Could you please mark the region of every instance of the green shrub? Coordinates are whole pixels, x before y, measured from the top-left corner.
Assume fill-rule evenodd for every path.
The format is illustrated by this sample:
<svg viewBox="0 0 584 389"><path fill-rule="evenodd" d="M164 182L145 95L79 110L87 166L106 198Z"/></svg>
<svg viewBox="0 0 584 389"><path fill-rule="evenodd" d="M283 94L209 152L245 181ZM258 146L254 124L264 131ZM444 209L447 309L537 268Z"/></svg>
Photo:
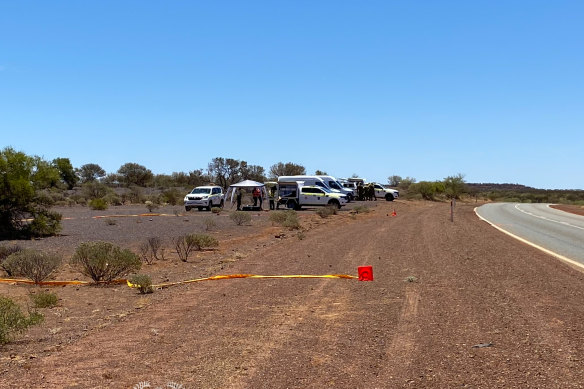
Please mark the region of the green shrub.
<svg viewBox="0 0 584 389"><path fill-rule="evenodd" d="M182 192L175 188L174 188L166 190L161 193L162 201L169 204L174 206L180 204L182 204L183 198L184 196Z"/></svg>
<svg viewBox="0 0 584 389"><path fill-rule="evenodd" d="M27 316L23 314L19 306L15 302L8 298L0 296L0 344L5 344L12 340L14 334L22 333L29 327L41 323L44 318L40 313L32 312Z"/></svg>
<svg viewBox="0 0 584 389"><path fill-rule="evenodd" d="M154 210L159 208L158 204L157 204L150 200L146 200L148 201L145 201L145 205L149 213L150 211L150 213Z"/></svg>
<svg viewBox="0 0 584 389"><path fill-rule="evenodd" d="M105 224L110 226L117 225L117 220L115 218L107 217L109 218L105 218Z"/></svg>
<svg viewBox="0 0 584 389"><path fill-rule="evenodd" d="M235 211L230 214L231 221L232 219L235 223L235 224L240 226L251 222L251 216L248 212L242 211Z"/></svg>
<svg viewBox="0 0 584 389"><path fill-rule="evenodd" d="M330 206L326 206L322 208L321 208L316 211L316 214L320 216L322 218L326 218L333 215L336 215L337 213L336 207Z"/></svg>
<svg viewBox="0 0 584 389"><path fill-rule="evenodd" d="M144 294L153 293L153 291L151 277L147 275L143 274L134 274L136 275L132 275L129 279L129 282L132 284L137 285L137 288L140 293L140 294Z"/></svg>
<svg viewBox="0 0 584 389"><path fill-rule="evenodd" d="M293 210L287 210L283 211L274 211L269 213L269 218L273 225L274 223L282 225L284 227L291 229L296 229L300 228L300 225L297 212Z"/></svg>
<svg viewBox="0 0 584 389"><path fill-rule="evenodd" d="M116 206L120 206L123 205L121 197L116 194L114 192L110 192L102 198L110 205Z"/></svg>
<svg viewBox="0 0 584 389"><path fill-rule="evenodd" d="M96 282L110 282L115 279L133 272L140 270L141 266L140 258L129 250L121 248L108 242L97 241L83 243L77 247L76 251L71 261L71 265L79 269L81 273L89 277Z"/></svg>
<svg viewBox="0 0 584 389"><path fill-rule="evenodd" d="M82 196L86 199L94 199L103 198L113 190L103 183L96 181L93 181L82 184Z"/></svg>
<svg viewBox="0 0 584 389"><path fill-rule="evenodd" d="M287 228L291 230L298 229L300 228L300 222L299 222L297 213L294 211L286 211L286 214L287 212L286 218L282 224L282 226Z"/></svg>
<svg viewBox="0 0 584 389"><path fill-rule="evenodd" d="M58 234L62 230L61 223L62 215L58 213L51 211L43 211L43 212L36 214L31 222L27 227L30 236L38 237L53 236Z"/></svg>
<svg viewBox="0 0 584 389"><path fill-rule="evenodd" d="M53 271L61 264L61 257L56 255L30 249L25 249L12 254L6 258L3 264L4 268L9 269L9 274L16 276L23 276L29 278L35 283L39 283L48 278Z"/></svg>
<svg viewBox="0 0 584 389"><path fill-rule="evenodd" d="M122 198L123 202L128 202L137 204L143 202L144 198L143 189L137 186L130 186L129 190L123 194L122 193Z"/></svg>
<svg viewBox="0 0 584 389"><path fill-rule="evenodd" d="M96 210L106 210L108 207L108 205L106 201L102 198L98 198L90 200L88 204L91 209Z"/></svg>
<svg viewBox="0 0 584 389"><path fill-rule="evenodd" d="M277 224L282 225L286 219L287 217L288 212L296 212L294 211L274 211L269 213L269 219L272 223L273 224Z"/></svg>
<svg viewBox="0 0 584 389"><path fill-rule="evenodd" d="M218 247L219 243L216 238L205 234L193 234L188 237L192 242L196 250L201 250L205 248L211 248Z"/></svg>
<svg viewBox="0 0 584 389"><path fill-rule="evenodd" d="M4 263L7 257L14 253L21 251L23 249L19 246L17 245L13 245L11 246L0 246L0 267L5 270L8 275L9 276L13 276L12 275L10 271L11 270L4 267Z"/></svg>
<svg viewBox="0 0 584 389"><path fill-rule="evenodd" d="M212 207L211 210L212 213L215 214L220 214L222 210L222 208L218 207Z"/></svg>
<svg viewBox="0 0 584 389"><path fill-rule="evenodd" d="M58 296L54 293L46 292L43 291L30 295L30 299L31 299L35 308L52 308L56 306L58 302Z"/></svg>

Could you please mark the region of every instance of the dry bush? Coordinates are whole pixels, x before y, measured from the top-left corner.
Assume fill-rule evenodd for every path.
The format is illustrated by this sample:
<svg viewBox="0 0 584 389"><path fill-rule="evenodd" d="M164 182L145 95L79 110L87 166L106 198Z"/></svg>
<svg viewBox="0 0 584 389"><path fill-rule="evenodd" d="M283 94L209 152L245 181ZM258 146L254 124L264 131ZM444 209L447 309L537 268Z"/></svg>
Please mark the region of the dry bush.
<svg viewBox="0 0 584 389"><path fill-rule="evenodd" d="M8 269L9 274L16 276L23 276L29 278L35 283L39 283L48 278L53 271L60 265L62 260L60 256L31 249L25 249L12 254L6 258L3 264L4 268Z"/></svg>
<svg viewBox="0 0 584 389"><path fill-rule="evenodd" d="M152 254L149 243L146 241L140 245L138 249L139 253L139 256L141 260L149 265L153 264L154 260L154 256Z"/></svg>
<svg viewBox="0 0 584 389"><path fill-rule="evenodd" d="M190 239L190 235L182 235L172 239L175 251L182 262L187 262L188 258L190 254L195 248L194 242Z"/></svg>
<svg viewBox="0 0 584 389"><path fill-rule="evenodd" d="M137 255L126 249L121 248L108 242L102 242L98 241L83 243L77 247L76 251L71 261L71 265L79 269L81 273L89 277L96 282L110 282L117 278L141 269L141 263L140 259Z"/></svg>
<svg viewBox="0 0 584 389"><path fill-rule="evenodd" d="M326 218L330 216L335 215L337 214L337 210L336 207L332 206L326 206L324 207L319 209L315 212L322 218Z"/></svg>
<svg viewBox="0 0 584 389"><path fill-rule="evenodd" d="M203 234L191 234L187 235L182 235L173 239L173 243L175 250L181 261L187 262L188 258L192 251L197 251L201 250L205 248L213 248L218 246L219 244L217 239L211 236Z"/></svg>
<svg viewBox="0 0 584 389"><path fill-rule="evenodd" d="M206 231L208 231L212 229L218 225L213 217L207 217L203 219L203 223ZM214 208L213 208L211 209L216 209Z"/></svg>
<svg viewBox="0 0 584 389"><path fill-rule="evenodd" d="M147 242L150 248L152 254L155 259L160 260L165 260L165 249L163 246L163 242L161 238L157 237L151 237L147 239Z"/></svg>
<svg viewBox="0 0 584 389"><path fill-rule="evenodd" d="M240 226L244 224L247 224L251 222L251 216L248 212L242 211L235 211L230 214L231 221L232 219L235 223L235 224Z"/></svg>

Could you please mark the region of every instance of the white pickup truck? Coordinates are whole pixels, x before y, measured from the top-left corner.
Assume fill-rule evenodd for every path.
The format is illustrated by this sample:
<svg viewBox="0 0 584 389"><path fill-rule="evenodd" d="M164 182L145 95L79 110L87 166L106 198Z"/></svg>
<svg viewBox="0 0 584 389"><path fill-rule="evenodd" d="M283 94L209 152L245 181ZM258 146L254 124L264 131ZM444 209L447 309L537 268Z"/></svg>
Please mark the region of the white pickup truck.
<svg viewBox="0 0 584 389"><path fill-rule="evenodd" d="M395 199L399 198L399 191L392 189L383 187L382 185L378 183L374 183L375 197L378 198L384 198L388 201L392 201Z"/></svg>
<svg viewBox="0 0 584 389"><path fill-rule="evenodd" d="M346 195L333 192L326 188L318 186L306 186L301 182L282 182L278 181L278 198L277 209L281 206L288 208L297 210L302 207L325 206L332 206L340 208L348 202Z"/></svg>

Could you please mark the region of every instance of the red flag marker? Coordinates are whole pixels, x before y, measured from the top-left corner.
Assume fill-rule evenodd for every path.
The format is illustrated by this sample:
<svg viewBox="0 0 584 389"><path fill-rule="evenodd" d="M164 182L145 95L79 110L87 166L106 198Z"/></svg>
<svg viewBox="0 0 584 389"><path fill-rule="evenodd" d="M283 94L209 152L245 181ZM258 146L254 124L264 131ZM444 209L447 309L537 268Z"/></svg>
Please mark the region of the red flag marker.
<svg viewBox="0 0 584 389"><path fill-rule="evenodd" d="M372 266L360 266L359 265L358 270L359 281L373 281L373 273Z"/></svg>

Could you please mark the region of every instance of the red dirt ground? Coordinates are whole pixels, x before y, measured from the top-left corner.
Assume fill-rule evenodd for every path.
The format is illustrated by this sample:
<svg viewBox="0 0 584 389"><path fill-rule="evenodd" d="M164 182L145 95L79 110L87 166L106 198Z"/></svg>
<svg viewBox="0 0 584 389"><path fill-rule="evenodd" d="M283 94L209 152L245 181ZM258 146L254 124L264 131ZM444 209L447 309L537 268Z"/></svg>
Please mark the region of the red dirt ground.
<svg viewBox="0 0 584 389"><path fill-rule="evenodd" d="M450 222L449 204L398 201L369 203L373 212L354 215L345 210L324 220L309 212L301 212L303 234L270 226L266 212L255 218L250 227L232 227L226 222L217 227L216 235L222 243L218 251L204 252L185 265L173 258L142 269L156 281L192 278L204 275L244 273L267 274L355 274L358 265L373 265L374 282L338 279L240 279L197 283L160 290L146 297L124 286L106 287L67 287L50 289L60 295L59 307L42 310L47 321L0 350L0 387L133 388L143 381L162 388L172 381L186 388L446 388L584 388L584 273L500 233L476 217L471 204L458 203L454 222ZM145 233L172 236L206 215L195 213L185 217L162 217L127 227L148 229ZM69 236L30 243L65 253L73 252L76 236ZM0 293L25 302L31 287L0 284ZM128 246L139 244L119 229L112 240ZM78 232L84 238L110 234L102 221L93 233ZM95 219L84 219L75 228L82 231ZM76 274L66 268L58 276Z"/></svg>

